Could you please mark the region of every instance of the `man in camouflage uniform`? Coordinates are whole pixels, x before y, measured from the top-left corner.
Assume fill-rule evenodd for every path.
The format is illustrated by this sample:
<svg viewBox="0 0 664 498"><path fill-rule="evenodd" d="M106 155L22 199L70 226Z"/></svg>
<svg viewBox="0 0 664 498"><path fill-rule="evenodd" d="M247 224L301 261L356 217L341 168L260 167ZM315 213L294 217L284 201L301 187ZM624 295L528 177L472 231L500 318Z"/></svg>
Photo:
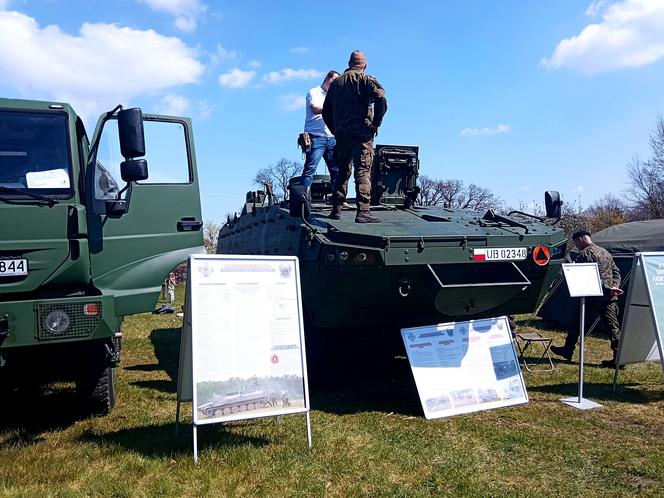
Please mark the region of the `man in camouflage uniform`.
<svg viewBox="0 0 664 498"><path fill-rule="evenodd" d="M334 162L339 170L333 186L331 219L340 219L342 205L346 199L348 181L353 165L356 185L357 211L355 221L359 223L377 223L381 221L370 212L371 182L371 170L374 154L373 141L387 109L387 103L384 90L375 78L365 73L367 64L365 55L359 51L354 51L350 57L348 69L330 85L323 107L323 118L326 124L335 137L336 143Z"/></svg>
<svg viewBox="0 0 664 498"><path fill-rule="evenodd" d="M610 360L602 360L602 366L615 369L615 362L620 333L620 327L618 319L618 298L623 292L620 288L621 276L619 270L615 264L611 255L607 250L594 244L591 239L589 232L582 230L573 234L572 238L575 245L580 252L575 262L580 263L597 263L601 279L604 296L589 299L589 305L596 307L610 338L614 357ZM579 330L569 331L563 347L551 346L551 351L555 354L571 360L579 335Z"/></svg>

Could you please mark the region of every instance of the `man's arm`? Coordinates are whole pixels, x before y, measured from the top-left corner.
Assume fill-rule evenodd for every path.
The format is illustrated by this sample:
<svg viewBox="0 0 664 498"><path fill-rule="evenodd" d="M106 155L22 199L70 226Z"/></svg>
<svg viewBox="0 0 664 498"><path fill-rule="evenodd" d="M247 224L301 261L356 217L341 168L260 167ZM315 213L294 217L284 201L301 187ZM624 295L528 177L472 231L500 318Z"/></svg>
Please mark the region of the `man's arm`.
<svg viewBox="0 0 664 498"><path fill-rule="evenodd" d="M617 266L613 260L612 263L612 270L613 286L614 288L618 288L620 287L621 279L621 275L619 270Z"/></svg>
<svg viewBox="0 0 664 498"><path fill-rule="evenodd" d="M313 114L322 114L324 101L320 101L312 95L311 90L307 95L306 103L311 110Z"/></svg>
<svg viewBox="0 0 664 498"><path fill-rule="evenodd" d="M375 127L375 132L381 126L383 118L387 110L387 102L384 89L376 79L370 76L367 81L367 95L369 102L373 102L374 107L373 112L372 126Z"/></svg>
<svg viewBox="0 0 664 498"><path fill-rule="evenodd" d="M334 89L334 85L331 85L328 91L322 107L322 116L325 123L329 130L334 134L333 117L333 109Z"/></svg>

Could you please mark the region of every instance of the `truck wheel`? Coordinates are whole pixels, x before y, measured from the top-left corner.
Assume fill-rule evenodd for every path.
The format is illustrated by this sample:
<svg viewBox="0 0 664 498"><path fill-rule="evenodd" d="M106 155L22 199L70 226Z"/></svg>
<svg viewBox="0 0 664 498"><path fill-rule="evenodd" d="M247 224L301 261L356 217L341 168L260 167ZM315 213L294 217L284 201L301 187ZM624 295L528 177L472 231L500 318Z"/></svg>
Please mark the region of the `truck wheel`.
<svg viewBox="0 0 664 498"><path fill-rule="evenodd" d="M84 411L91 415L100 416L109 413L116 403L116 387L115 370L111 367L104 342L98 341L81 348L79 369L76 378L76 391L82 403Z"/></svg>

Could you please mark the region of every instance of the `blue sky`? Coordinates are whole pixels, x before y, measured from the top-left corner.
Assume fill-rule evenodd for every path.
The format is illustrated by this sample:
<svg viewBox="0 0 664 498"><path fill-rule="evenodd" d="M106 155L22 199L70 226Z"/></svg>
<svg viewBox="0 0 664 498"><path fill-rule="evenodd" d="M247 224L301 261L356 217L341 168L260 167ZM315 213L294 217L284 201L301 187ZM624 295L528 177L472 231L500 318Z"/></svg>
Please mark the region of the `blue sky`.
<svg viewBox="0 0 664 498"><path fill-rule="evenodd" d="M421 173L437 178L454 178L489 188L512 207L541 201L545 189L559 189L567 201L580 201L583 207L607 193L621 195L626 187L626 165L634 155L648 156L648 134L659 112L664 114L664 0L450 1L366 1L362 3L340 0L333 2L264 1L222 2L207 0L0 0L0 96L70 101L91 126L100 113L119 104L140 106L147 112L187 115L194 120L204 219L223 222L227 213L238 210L257 170L283 158L302 160L295 143L304 121L304 95L329 69L344 70L351 50L362 49L368 54L368 69L385 87L389 108L376 142L420 145Z"/></svg>

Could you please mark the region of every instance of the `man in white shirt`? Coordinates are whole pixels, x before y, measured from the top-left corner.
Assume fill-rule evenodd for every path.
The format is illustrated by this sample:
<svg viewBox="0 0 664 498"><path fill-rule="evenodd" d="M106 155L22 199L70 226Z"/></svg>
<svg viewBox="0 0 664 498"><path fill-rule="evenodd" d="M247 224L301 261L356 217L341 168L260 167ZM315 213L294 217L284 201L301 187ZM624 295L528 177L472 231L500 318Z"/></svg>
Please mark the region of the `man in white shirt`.
<svg viewBox="0 0 664 498"><path fill-rule="evenodd" d="M330 84L339 76L338 72L331 70L327 74L322 84L310 89L306 98L306 111L304 129L311 136L311 146L307 149L305 162L302 175L302 184L310 187L320 159L324 158L330 174L332 185L339 170L332 160L336 143L334 136L330 131L323 120L322 113L324 103Z"/></svg>

